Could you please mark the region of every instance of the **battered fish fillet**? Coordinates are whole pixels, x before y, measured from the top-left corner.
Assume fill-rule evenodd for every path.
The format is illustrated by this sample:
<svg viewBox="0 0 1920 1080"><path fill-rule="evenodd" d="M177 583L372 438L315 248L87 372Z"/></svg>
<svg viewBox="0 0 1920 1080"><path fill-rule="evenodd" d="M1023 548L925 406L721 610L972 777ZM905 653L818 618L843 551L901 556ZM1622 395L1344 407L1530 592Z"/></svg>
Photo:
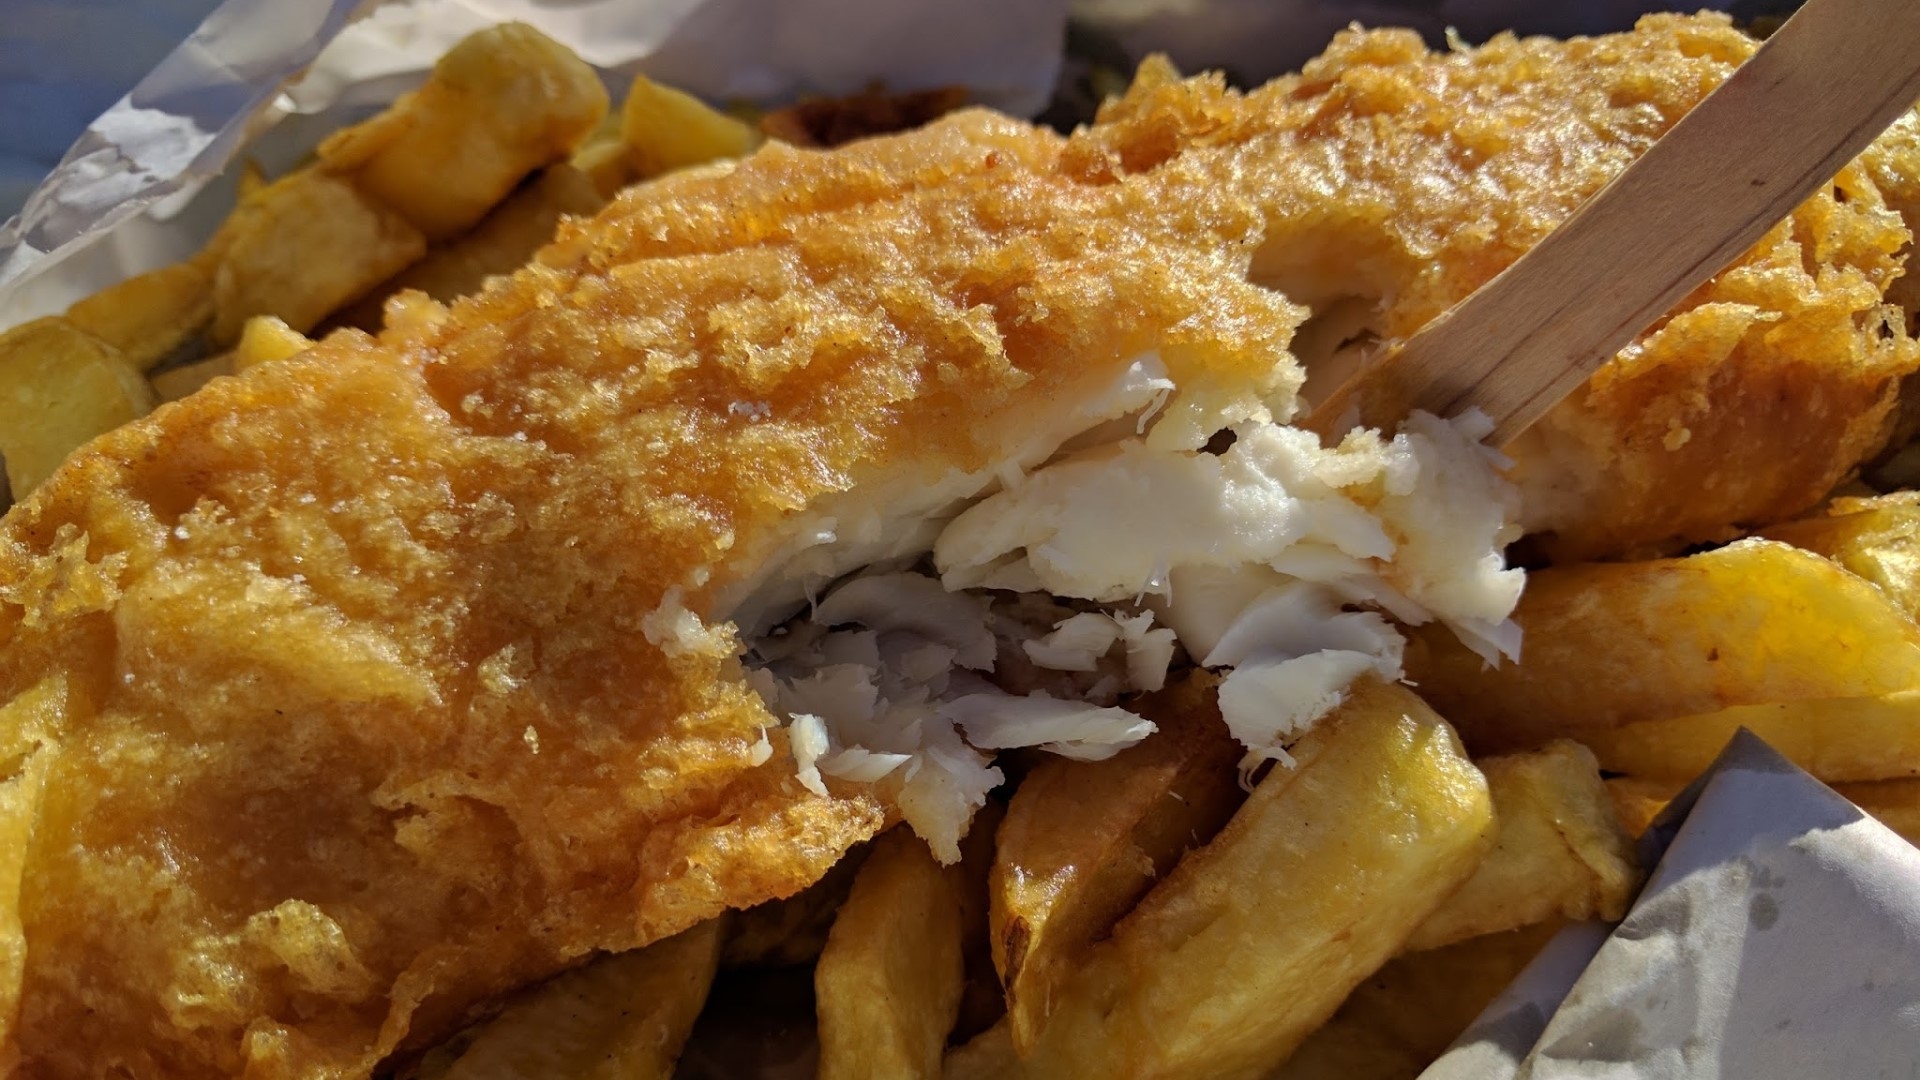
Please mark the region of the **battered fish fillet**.
<svg viewBox="0 0 1920 1080"><path fill-rule="evenodd" d="M632 193L510 282L447 311L422 304L382 341L342 332L307 354L226 379L90 445L0 524L0 700L10 699L8 827L31 842L12 869L8 1044L32 1076L363 1076L393 1050L445 1034L471 1006L599 950L634 948L732 908L796 892L889 819L887 794L862 787L825 799L800 786L775 719L741 679L736 634L714 616L775 558L798 511L853 489L934 488L949 472L981 470L1156 347L1193 399L1252 413L1299 381L1282 348L1300 310L1244 276L1260 219L1245 197L1194 169L1121 184L1089 184L1059 169L1059 137L975 111L915 134L831 154L772 147L728 173L680 176Z"/></svg>
<svg viewBox="0 0 1920 1080"><path fill-rule="evenodd" d="M1658 18L1631 35L1576 43L1498 41L1478 51L1429 56L1410 33L1346 34L1304 74L1246 96L1154 73L1070 140L977 110L828 153L771 145L736 167L675 175L627 193L594 221L567 227L534 266L449 309L416 300L379 339L343 331L300 357L252 368L91 443L0 523L0 722L8 778L0 789L0 1043L26 1076L364 1077L393 1052L429 1043L501 993L587 957L660 939L724 910L794 893L901 813L895 779L816 794L798 782L780 722L743 678L739 624L763 628L813 580L929 549L926 529L1089 428L1139 410L1121 387L1140 356L1155 355L1176 387L1154 435L1193 448L1224 425L1289 415L1303 374L1285 350L1306 303L1365 297L1386 336L1405 334L1517 256L1717 82L1749 47L1718 18ZM1796 508L1873 447L1915 347L1875 321L1907 234L1859 165L1748 258L1678 316L1521 448L1530 486L1584 492L1542 522L1576 550L1656 542Z"/></svg>
<svg viewBox="0 0 1920 1080"><path fill-rule="evenodd" d="M1650 15L1632 33L1567 41L1499 37L1480 48L1430 54L1412 32L1345 33L1301 72L1240 98L1213 80L1175 81L1169 69L1151 67L1068 155L1085 176L1132 174L1174 155L1187 164L1199 157L1261 205L1266 225L1253 276L1331 318L1389 341L1404 338L1504 269L1618 173L1758 48L1722 16ZM1834 180L1508 448L1524 498L1523 522L1556 560L1648 554L1737 535L1741 527L1783 520L1813 505L1889 442L1900 380L1920 366L1920 353L1888 292L1902 277L1911 229L1920 218L1920 118L1910 112ZM1920 297L1908 284L1892 298L1913 305Z"/></svg>

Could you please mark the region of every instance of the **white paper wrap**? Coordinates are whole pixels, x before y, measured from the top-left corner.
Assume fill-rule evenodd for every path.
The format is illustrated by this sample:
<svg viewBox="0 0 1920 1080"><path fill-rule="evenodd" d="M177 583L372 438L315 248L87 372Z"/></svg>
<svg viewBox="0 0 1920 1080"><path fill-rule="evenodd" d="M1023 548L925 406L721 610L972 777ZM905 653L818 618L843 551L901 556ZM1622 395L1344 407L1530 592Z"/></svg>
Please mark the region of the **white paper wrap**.
<svg viewBox="0 0 1920 1080"><path fill-rule="evenodd" d="M379 6L371 0L227 0L194 35L94 124L0 234L0 328L56 311L103 286L190 254L209 234L233 199L231 176L217 184L249 136L274 126L268 137L245 148L273 173L292 164L326 133L377 108L422 81L435 60L468 32L502 21L517 20L536 26L592 63L617 93L639 72L711 99L779 103L802 95L851 93L877 81L900 91L964 83L977 102L1029 116L1047 102L1060 62L1067 0L568 0L404 0Z"/></svg>
<svg viewBox="0 0 1920 1080"><path fill-rule="evenodd" d="M1920 851L1783 758L1750 732L1741 731L1706 775L1665 810L1641 844L1643 862L1659 861L1635 906L1616 929L1576 926L1563 932L1421 1080L1676 1080L1698 1076L1775 1080L1920 1076Z"/></svg>

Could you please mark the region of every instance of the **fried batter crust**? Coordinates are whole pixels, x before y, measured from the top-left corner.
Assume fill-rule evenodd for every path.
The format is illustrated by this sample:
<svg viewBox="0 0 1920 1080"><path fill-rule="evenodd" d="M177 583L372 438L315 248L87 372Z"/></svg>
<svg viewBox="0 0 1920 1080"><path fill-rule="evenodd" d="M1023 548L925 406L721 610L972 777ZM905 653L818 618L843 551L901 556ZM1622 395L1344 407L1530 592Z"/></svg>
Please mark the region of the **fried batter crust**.
<svg viewBox="0 0 1920 1080"><path fill-rule="evenodd" d="M1479 48L1430 54L1411 31L1345 33L1301 72L1240 97L1213 80L1175 81L1167 69L1150 69L1068 154L1089 174L1146 170L1175 154L1247 189L1264 210L1268 232L1253 266L1257 278L1318 309L1349 298L1377 305L1372 327L1387 342L1404 338L1511 264L1656 140L1758 47L1720 15L1650 15L1633 33L1563 42L1502 36ZM1911 113L1742 258L1702 287L1511 447L1528 525L1557 559L1640 555L1735 535L1739 527L1782 520L1810 507L1888 441L1900 378L1920 367L1920 352L1886 293L1902 272L1909 228L1900 215L1920 209L1920 121Z"/></svg>
<svg viewBox="0 0 1920 1080"><path fill-rule="evenodd" d="M19 902L26 951L9 1042L35 1076L363 1076L388 1052L443 1034L473 1005L597 950L636 947L730 908L796 892L889 818L883 792L808 795L776 730L768 763L751 765L755 743L777 723L739 676L734 632L706 604L762 561L798 509L880 474L978 469L1002 454L1003 421L1156 347L1183 383L1233 396L1289 395L1299 376L1283 349L1301 309L1245 280L1260 218L1251 204L1198 171L1096 186L1059 171L1059 137L975 111L914 134L831 153L771 147L736 169L678 176L628 194L597 222L570 228L539 265L450 311L418 300L381 341L341 332L302 356L248 370L89 445L0 526L0 702L62 677L68 692L28 760L44 764Z"/></svg>
<svg viewBox="0 0 1920 1080"><path fill-rule="evenodd" d="M978 469L1002 456L1022 419L1158 348L1188 401L1240 412L1289 399L1300 373L1282 352L1302 311L1248 275L1311 299L1379 297L1384 334L1404 335L1512 260L1711 87L1748 48L1720 19L1653 18L1637 34L1578 44L1498 41L1479 51L1430 57L1409 34L1347 34L1302 75L1246 96L1154 74L1071 140L977 111L830 153L770 145L736 168L680 174L627 193L593 222L569 226L534 266L451 308L405 303L381 339L341 332L303 356L250 369L90 444L0 525L0 744L12 774L0 791L0 836L27 838L22 866L3 859L0 984L7 1050L31 1076L365 1076L386 1054L438 1037L491 996L600 950L640 946L721 911L796 892L892 816L886 791L851 789L820 799L797 785L778 730L760 767L754 747L775 722L739 677L736 637L714 599L760 572L805 508L862 485ZM1870 325L1906 234L1858 167L1742 264L1689 302L1705 329L1677 317L1547 423L1569 450L1521 447L1529 484L1560 459L1600 512L1548 522L1571 548L1607 548L1702 532L1797 502L1866 451L1913 346ZM1755 461L1821 461L1773 482ZM1676 415L1692 440L1666 449Z"/></svg>

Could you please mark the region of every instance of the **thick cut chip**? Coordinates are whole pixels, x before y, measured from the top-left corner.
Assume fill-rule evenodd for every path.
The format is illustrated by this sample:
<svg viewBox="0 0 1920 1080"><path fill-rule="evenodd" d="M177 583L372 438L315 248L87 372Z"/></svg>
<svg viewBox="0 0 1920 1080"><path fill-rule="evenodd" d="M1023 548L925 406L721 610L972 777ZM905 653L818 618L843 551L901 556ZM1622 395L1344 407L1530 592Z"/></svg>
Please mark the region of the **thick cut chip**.
<svg viewBox="0 0 1920 1080"><path fill-rule="evenodd" d="M232 356L234 370L243 370L256 364L285 359L304 351L312 346L313 342L301 333L293 330L283 321L273 316L255 316L247 321Z"/></svg>
<svg viewBox="0 0 1920 1080"><path fill-rule="evenodd" d="M1618 821L1592 752L1580 745L1563 739L1534 752L1477 760L1491 791L1498 831L1494 847L1469 880L1423 923L1406 945L1413 950L1431 949L1474 937L1529 926L1551 918L1616 920L1624 914L1641 877L1629 836Z"/></svg>
<svg viewBox="0 0 1920 1080"><path fill-rule="evenodd" d="M719 920L713 920L639 950L600 958L525 993L463 1044L465 1048L442 1070L429 1062L416 1073L418 1080L670 1080L681 1050L706 999L716 970L721 932Z"/></svg>
<svg viewBox="0 0 1920 1080"><path fill-rule="evenodd" d="M19 997L25 968L27 943L20 913L20 897L27 852L32 842L52 760L51 753L27 758L12 776L0 783L0 999L12 1004L0 1013L0 1038L10 1037L17 1021Z"/></svg>
<svg viewBox="0 0 1920 1080"><path fill-rule="evenodd" d="M1920 779L1894 779L1832 784L1836 792L1910 842L1920 845ZM1685 786L1683 781L1617 776L1607 781L1608 790L1623 826L1636 835L1644 830Z"/></svg>
<svg viewBox="0 0 1920 1080"><path fill-rule="evenodd" d="M56 751L49 746L76 704L67 678L56 676L44 680L0 707L0 768L7 778L0 782L0 1003L0 1039L6 1038L16 1023L27 945L20 912L20 895L27 856L41 808L49 768Z"/></svg>
<svg viewBox="0 0 1920 1080"><path fill-rule="evenodd" d="M401 289L417 289L438 301L448 301L479 291L489 277L507 274L527 264L541 246L551 241L561 220L568 215L590 215L605 203L590 178L571 165L550 166L499 205L467 233L432 248L425 256L382 284L331 322L374 330L381 328L384 300Z"/></svg>
<svg viewBox="0 0 1920 1080"><path fill-rule="evenodd" d="M215 277L215 315L212 336L221 345L236 342L247 319L261 315L273 315L298 332L308 331L334 310L360 296L424 254L426 241L401 215L374 202L347 181L312 170L299 172L270 185L236 210L230 224L231 236Z"/></svg>
<svg viewBox="0 0 1920 1080"><path fill-rule="evenodd" d="M81 329L113 347L126 362L145 372L205 331L213 316L212 279L200 259L167 266L126 280L71 305L66 317Z"/></svg>
<svg viewBox="0 0 1920 1080"><path fill-rule="evenodd" d="M1206 843L1222 827L1242 798L1235 771L1243 750L1227 733L1214 701L1216 678L1198 674L1134 706L1161 727L1154 736L1104 762L1055 759L1043 763L1024 779L1010 803L989 885L993 954L1007 997L1012 1038L1024 1050L1032 1047L1045 1023L1059 987L1084 959L1085 954L1188 849Z"/></svg>
<svg viewBox="0 0 1920 1080"><path fill-rule="evenodd" d="M596 73L570 51L525 24L507 23L474 33L455 45L435 66L427 82L382 114L330 137L318 148L323 170L350 174L358 186L433 240L447 239L473 226L533 170L566 158L596 127L609 109L608 97Z"/></svg>
<svg viewBox="0 0 1920 1080"><path fill-rule="evenodd" d="M902 827L877 839L839 913L814 975L820 1041L819 1074L822 1080L931 1078L939 1076L942 1054L959 1006L963 982L961 911L950 874L937 863L924 842Z"/></svg>
<svg viewBox="0 0 1920 1080"><path fill-rule="evenodd" d="M61 317L49 317L29 322L0 335L0 455L4 455L8 483L15 499L25 499L73 450L89 440L149 412L154 398L144 379L110 347Z"/></svg>
<svg viewBox="0 0 1920 1080"><path fill-rule="evenodd" d="M586 178L600 197L611 198L630 183L632 176L626 148L616 131L608 135L595 137L582 146L570 159L567 166Z"/></svg>
<svg viewBox="0 0 1920 1080"><path fill-rule="evenodd" d="M1920 618L1920 492L1904 491L1873 498L1841 498L1833 501L1826 514L1773 526L1760 534L1826 556L1885 591L1908 616Z"/></svg>
<svg viewBox="0 0 1920 1080"><path fill-rule="evenodd" d="M1865 812L1877 819L1911 843L1920 844L1920 779L1903 779L1871 782L1838 784L1834 789Z"/></svg>
<svg viewBox="0 0 1920 1080"><path fill-rule="evenodd" d="M1478 865L1493 837L1492 811L1485 780L1467 759L1451 729L1409 691L1373 681L1356 684L1346 702L1292 748L1296 767L1274 766L1216 839L1188 856L1142 900L1058 993L1050 1022L1025 1062L1032 1075L1051 1077L1263 1077L1334 1011L1351 989L1401 949L1408 936Z"/></svg>
<svg viewBox="0 0 1920 1080"><path fill-rule="evenodd" d="M1481 936L1442 948L1409 953L1393 960L1359 985L1324 1026L1315 1031L1269 1080L1412 1080L1443 1052L1532 959L1562 925L1556 920L1500 933Z"/></svg>
<svg viewBox="0 0 1920 1080"><path fill-rule="evenodd" d="M154 372L148 379L154 393L160 401L175 401L190 395L215 378L234 373L234 357L230 351L189 363Z"/></svg>
<svg viewBox="0 0 1920 1080"><path fill-rule="evenodd" d="M1024 1076L1022 1061L1015 1050L1008 1024L1004 1020L948 1052L944 1059L941 1075L944 1080L1017 1080Z"/></svg>
<svg viewBox="0 0 1920 1080"><path fill-rule="evenodd" d="M636 76L623 105L621 115L621 135L631 169L640 180L673 170L717 160L744 156L762 140L746 123L710 107L685 92L656 83L642 75Z"/></svg>
<svg viewBox="0 0 1920 1080"><path fill-rule="evenodd" d="M1826 782L1867 781L1920 776L1920 689L1866 697L1816 699L1731 707L1708 714L1640 722L1587 734L1589 744L1605 769L1644 778L1687 780L1707 769L1739 729L1747 727L1804 770Z"/></svg>
<svg viewBox="0 0 1920 1080"><path fill-rule="evenodd" d="M448 239L475 224L531 172L566 157L606 114L607 99L594 71L558 44L522 24L507 24L471 34L445 55L422 88L361 125L338 132L321 145L321 164L268 184L250 184L235 212L198 258L129 279L74 305L68 314L74 323L122 352L127 363L146 371L204 330L221 346L234 344L247 317L272 314L303 333L421 256L427 239ZM524 201L497 228L441 262L429 280L458 274L477 285L470 263L487 263L489 274L512 270L551 234L555 217ZM569 212L589 212L600 205L596 192L590 202L542 187L547 198Z"/></svg>
<svg viewBox="0 0 1920 1080"><path fill-rule="evenodd" d="M1684 785L1679 781L1658 780L1630 777L1610 777L1605 782L1616 816L1624 830L1630 835L1639 837Z"/></svg>
<svg viewBox="0 0 1920 1080"><path fill-rule="evenodd" d="M1406 657L1407 674L1479 754L1536 747L1560 736L1587 742L1628 723L1709 713L1733 706L1884 694L1920 687L1920 628L1882 592L1824 558L1769 540L1749 540L1681 559L1555 567L1533 573L1514 617L1526 633L1522 660L1492 669L1449 635L1415 630Z"/></svg>

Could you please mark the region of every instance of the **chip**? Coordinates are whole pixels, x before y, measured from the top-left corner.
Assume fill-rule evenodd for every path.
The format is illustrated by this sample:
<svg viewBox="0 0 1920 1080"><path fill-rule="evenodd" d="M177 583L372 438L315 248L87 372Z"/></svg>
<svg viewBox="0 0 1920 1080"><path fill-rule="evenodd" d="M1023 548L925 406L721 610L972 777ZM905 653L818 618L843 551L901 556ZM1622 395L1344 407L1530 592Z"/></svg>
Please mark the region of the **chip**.
<svg viewBox="0 0 1920 1080"><path fill-rule="evenodd" d="M1477 761L1491 792L1498 832L1493 849L1463 886L1423 923L1406 945L1410 949L1431 949L1473 937L1520 928L1556 918L1616 920L1623 916L1642 878L1629 836L1617 818L1593 754L1581 745L1563 739L1536 751Z"/></svg>
<svg viewBox="0 0 1920 1080"><path fill-rule="evenodd" d="M1346 701L1293 747L1294 767L1274 766L1215 840L1187 855L1121 922L1058 993L1050 1021L1025 1063L1027 1073L1045 1077L1172 1076L1259 1077L1285 1060L1363 979L1399 951L1416 928L1478 866L1493 838L1492 807L1485 780L1467 759L1451 729L1416 697L1401 687L1365 680L1355 685Z"/></svg>
<svg viewBox="0 0 1920 1080"><path fill-rule="evenodd" d="M1880 695L1920 687L1920 627L1876 587L1817 555L1770 540L1751 539L1691 557L1633 563L1552 567L1532 573L1515 617L1525 632L1522 659L1493 669L1442 628L1418 627L1406 653L1407 675L1478 754L1530 749L1562 736L1589 743L1612 729L1640 721L1713 713L1732 706Z"/></svg>
<svg viewBox="0 0 1920 1080"><path fill-rule="evenodd" d="M837 916L814 975L820 1043L818 1076L823 1080L937 1077L948 1034L956 1019L963 987L961 910L952 878L936 861L924 842L906 828L896 828L876 840Z"/></svg>
<svg viewBox="0 0 1920 1080"><path fill-rule="evenodd" d="M1087 952L1185 851L1213 837L1242 799L1235 772L1243 750L1228 734L1213 702L1214 677L1199 675L1135 706L1161 727L1153 737L1102 762L1049 759L1022 781L1010 804L990 882L993 955L1007 994L1011 1032L1016 1044L1029 1050L1045 1024L1057 991Z"/></svg>

